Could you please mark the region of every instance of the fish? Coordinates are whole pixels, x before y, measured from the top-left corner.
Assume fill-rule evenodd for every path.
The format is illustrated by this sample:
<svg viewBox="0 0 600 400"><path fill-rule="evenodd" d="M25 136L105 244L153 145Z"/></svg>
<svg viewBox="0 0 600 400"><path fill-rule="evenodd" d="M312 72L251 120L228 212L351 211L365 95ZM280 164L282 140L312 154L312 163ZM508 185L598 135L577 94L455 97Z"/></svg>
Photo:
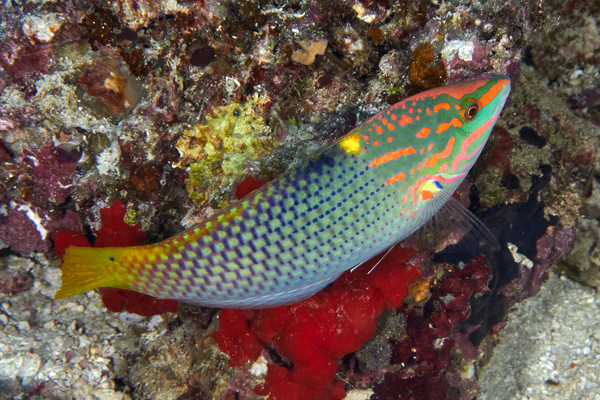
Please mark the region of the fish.
<svg viewBox="0 0 600 400"><path fill-rule="evenodd" d="M156 244L126 247L87 248L71 246L67 248L62 266L62 284L54 299L60 299L102 287L108 287L132 290L162 299L171 299L207 307L232 308L265 308L300 302L324 288L343 273L402 241L427 223L450 199L481 153L509 95L511 82L508 76L491 76L457 83L425 91L397 103L371 117L314 157L238 201L202 223Z"/></svg>

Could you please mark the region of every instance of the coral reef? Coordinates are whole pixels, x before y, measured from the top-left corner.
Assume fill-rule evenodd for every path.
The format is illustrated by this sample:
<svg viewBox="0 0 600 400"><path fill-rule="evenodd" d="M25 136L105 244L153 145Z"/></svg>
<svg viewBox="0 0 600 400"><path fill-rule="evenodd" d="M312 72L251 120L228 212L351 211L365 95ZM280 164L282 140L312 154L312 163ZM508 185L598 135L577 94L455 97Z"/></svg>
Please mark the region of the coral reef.
<svg viewBox="0 0 600 400"><path fill-rule="evenodd" d="M271 2L262 0L231 3L216 1L68 1L25 0L0 3L0 255L3 261L0 271L0 391L14 397L68 398L87 395L103 398L259 398L258 394L280 399L307 385L298 376L319 377L317 392L329 397L356 396L383 398L400 393L407 398L474 398L478 372L488 359L509 307L538 292L552 268L584 284L598 288L600 273L598 258L600 98L598 6L595 1L389 1ZM460 194L498 238L502 250L478 258L459 246L454 254L416 254L412 260L423 266L423 277L409 285L407 299L401 305L409 279L398 276L398 299L384 307L372 292L364 300L371 313L359 339L346 339L351 320L337 320L333 314L335 289L329 288L328 312L318 320L290 322L293 306L273 317L291 330L278 330L264 322L271 311L239 312L213 310L161 303L123 291L102 291L108 314L96 292L53 304L51 297L59 282L59 262L53 252L69 245L120 245L158 241L202 220L259 185L300 164L378 110L424 89L482 74L509 74L514 89L487 147ZM310 363L287 347L295 332L310 333L311 326L323 328L312 343L303 343ZM242 333L243 346L223 345L226 330ZM339 327L340 349L323 349ZM310 368L327 365L327 374L311 374ZM122 309L145 315L160 314L145 319ZM360 281L345 292L359 291ZM17 379L2 372L16 370Z"/></svg>

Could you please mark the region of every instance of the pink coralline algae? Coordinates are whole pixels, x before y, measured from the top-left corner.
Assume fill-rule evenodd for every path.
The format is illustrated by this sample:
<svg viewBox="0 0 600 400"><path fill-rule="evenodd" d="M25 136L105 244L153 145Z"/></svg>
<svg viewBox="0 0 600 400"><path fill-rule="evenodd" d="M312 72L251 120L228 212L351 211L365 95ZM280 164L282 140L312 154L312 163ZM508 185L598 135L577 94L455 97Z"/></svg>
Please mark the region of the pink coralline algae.
<svg viewBox="0 0 600 400"><path fill-rule="evenodd" d="M0 50L0 65L11 77L17 81L21 81L29 76L40 73L44 74L48 73L49 49L47 45L25 45L19 44L19 41L12 41L8 40Z"/></svg>
<svg viewBox="0 0 600 400"><path fill-rule="evenodd" d="M0 215L0 240L5 246L9 247L14 251L28 254L34 251L39 251L43 252L51 250L51 243L47 240L47 233L41 221L44 219L45 212L29 205L18 205L13 202L10 206L5 208L7 215Z"/></svg>
<svg viewBox="0 0 600 400"><path fill-rule="evenodd" d="M528 266L523 264L519 264L519 276L509 285L503 289L503 292L509 300L510 305L520 302L538 293L542 286L547 280L549 276L549 268L555 261L572 250L575 238L573 230L570 227L565 229L552 229L552 233L546 234L537 240L536 245L536 257L532 266Z"/></svg>
<svg viewBox="0 0 600 400"><path fill-rule="evenodd" d="M52 246L51 238L53 233L62 229L77 229L80 225L77 217L72 211L67 211L62 215L55 217L43 209L24 202L9 201L8 203L0 202L0 209L4 211L0 213L0 243L14 251L29 254L32 252L47 252L51 250Z"/></svg>
<svg viewBox="0 0 600 400"><path fill-rule="evenodd" d="M27 254L33 251L46 252L51 249L52 244L50 239L53 233L60 229L71 229L80 223L73 212L66 210L63 206L70 194L76 166L81 154L76 150L66 150L60 147L44 146L38 149L23 150L23 155L13 161L11 154L7 150L2 151L4 164L0 166L0 170L10 183L6 191L0 194L0 205L4 210L0 215L0 241L13 250Z"/></svg>
<svg viewBox="0 0 600 400"><path fill-rule="evenodd" d="M75 172L75 168L81 156L81 152L75 148L67 150L60 147L44 146L37 150L29 150L25 149L23 152L25 164L29 165L33 185L29 198L35 204L44 205L49 202L57 204L63 204L70 192Z"/></svg>

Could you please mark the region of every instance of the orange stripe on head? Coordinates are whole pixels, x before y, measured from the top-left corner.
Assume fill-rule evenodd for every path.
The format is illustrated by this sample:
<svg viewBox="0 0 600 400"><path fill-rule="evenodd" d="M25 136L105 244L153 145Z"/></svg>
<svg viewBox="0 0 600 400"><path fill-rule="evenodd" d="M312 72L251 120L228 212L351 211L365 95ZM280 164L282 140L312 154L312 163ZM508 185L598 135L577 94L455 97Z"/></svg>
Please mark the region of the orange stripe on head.
<svg viewBox="0 0 600 400"><path fill-rule="evenodd" d="M408 98L394 105L393 108L400 108L405 110L408 104L415 106L417 101L428 100L434 100L441 95L449 95L456 99L461 99L463 96L474 93L475 91L489 82L489 79L477 79L479 80L466 81L448 86L441 87L425 91ZM426 110L427 114L429 115L430 110Z"/></svg>
<svg viewBox="0 0 600 400"><path fill-rule="evenodd" d="M428 99L435 99L437 96L446 94L451 96L456 99L460 99L464 96L472 93L489 82L489 79L478 79L480 80L467 81L452 85L433 89L420 93L406 100L414 100L418 101Z"/></svg>
<svg viewBox="0 0 600 400"><path fill-rule="evenodd" d="M456 172L461 161L471 158L472 154L467 154L468 149L471 144L480 137L485 134L486 130L495 123L496 119L498 118L499 112L493 116L489 119L481 126L473 131L468 137L463 140L461 147L461 152L457 155L453 161L452 166L452 171Z"/></svg>
<svg viewBox="0 0 600 400"><path fill-rule="evenodd" d="M479 102L479 108L482 109L493 100L502 89L506 85L511 83L508 79L501 79L494 84L485 94L480 97Z"/></svg>
<svg viewBox="0 0 600 400"><path fill-rule="evenodd" d="M438 129L436 131L438 134L443 132L450 128L452 126L457 127L459 128L463 126L463 123L459 119L455 117L449 122L445 122L441 123L438 125Z"/></svg>
<svg viewBox="0 0 600 400"><path fill-rule="evenodd" d="M454 145L456 141L456 137L452 136L454 137L451 137L447 144L446 148L441 152L432 155L431 160L428 161L425 165L430 168L434 167L437 162L441 159L447 158L451 153L453 149Z"/></svg>
<svg viewBox="0 0 600 400"><path fill-rule="evenodd" d="M378 157L373 161L369 163L370 167L374 168L380 165L407 155L413 154L417 153L413 147L409 147L407 148L402 148L395 151L391 151L387 153L383 156Z"/></svg>
<svg viewBox="0 0 600 400"><path fill-rule="evenodd" d="M419 138L426 138L429 134L431 131L432 130L428 127L424 127L416 133L416 137Z"/></svg>
<svg viewBox="0 0 600 400"><path fill-rule="evenodd" d="M433 109L436 113L440 111L441 109L450 110L451 108L450 104L446 102L442 103L439 103L435 105Z"/></svg>
<svg viewBox="0 0 600 400"><path fill-rule="evenodd" d="M467 163L466 163L461 167L461 171L466 171L464 170L468 169L475 163L476 159L472 159ZM474 149L475 150L471 153L474 154L478 154L485 145L485 143L482 143L481 145Z"/></svg>

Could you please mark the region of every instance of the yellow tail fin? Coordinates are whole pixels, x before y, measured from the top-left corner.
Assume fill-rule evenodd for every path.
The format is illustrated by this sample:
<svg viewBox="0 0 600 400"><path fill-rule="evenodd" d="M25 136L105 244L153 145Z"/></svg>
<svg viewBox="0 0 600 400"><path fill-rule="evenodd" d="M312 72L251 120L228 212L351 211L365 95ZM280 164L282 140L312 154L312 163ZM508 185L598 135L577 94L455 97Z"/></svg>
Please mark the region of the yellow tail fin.
<svg viewBox="0 0 600 400"><path fill-rule="evenodd" d="M108 287L112 286L114 279L110 277L107 271L107 261L109 257L109 251L115 249L105 248L77 247L72 246L66 249L62 266L62 284L60 289L55 295L54 299L60 299L71 296L101 287Z"/></svg>

